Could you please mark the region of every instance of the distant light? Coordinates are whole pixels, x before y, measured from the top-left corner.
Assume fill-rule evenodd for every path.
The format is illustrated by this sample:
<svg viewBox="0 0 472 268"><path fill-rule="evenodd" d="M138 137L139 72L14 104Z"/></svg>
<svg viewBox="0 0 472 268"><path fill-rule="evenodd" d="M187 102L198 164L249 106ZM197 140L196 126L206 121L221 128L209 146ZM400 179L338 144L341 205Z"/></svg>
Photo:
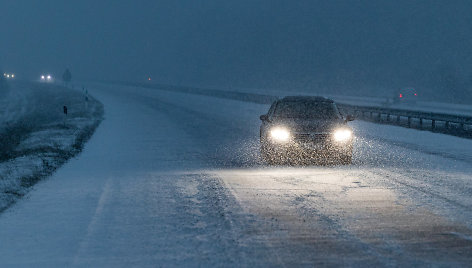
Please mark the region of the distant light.
<svg viewBox="0 0 472 268"><path fill-rule="evenodd" d="M16 76L13 74L10 76L13 78Z"/></svg>
<svg viewBox="0 0 472 268"><path fill-rule="evenodd" d="M151 78L149 76L148 81L151 81Z"/></svg>
<svg viewBox="0 0 472 268"><path fill-rule="evenodd" d="M51 80L51 76L49 74L47 77L48 80Z"/></svg>
<svg viewBox="0 0 472 268"><path fill-rule="evenodd" d="M7 74L7 78L10 78L10 74Z"/></svg>
<svg viewBox="0 0 472 268"><path fill-rule="evenodd" d="M415 96L417 96L417 93L414 93Z"/></svg>
<svg viewBox="0 0 472 268"><path fill-rule="evenodd" d="M41 77L41 80L45 80L45 76L43 74Z"/></svg>
<svg viewBox="0 0 472 268"><path fill-rule="evenodd" d="M401 94L398 96L401 98L404 96Z"/></svg>

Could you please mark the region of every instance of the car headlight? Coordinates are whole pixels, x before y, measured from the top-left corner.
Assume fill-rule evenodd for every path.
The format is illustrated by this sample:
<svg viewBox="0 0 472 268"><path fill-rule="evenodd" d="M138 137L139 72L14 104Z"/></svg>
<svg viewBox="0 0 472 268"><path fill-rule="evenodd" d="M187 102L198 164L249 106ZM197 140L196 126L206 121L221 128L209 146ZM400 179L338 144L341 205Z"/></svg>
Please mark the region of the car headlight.
<svg viewBox="0 0 472 268"><path fill-rule="evenodd" d="M276 141L281 142L287 142L290 138L290 133L287 129L278 127L271 129L270 134L271 138Z"/></svg>
<svg viewBox="0 0 472 268"><path fill-rule="evenodd" d="M352 131L348 129L339 129L334 132L333 137L336 142L344 142L350 140L352 137Z"/></svg>

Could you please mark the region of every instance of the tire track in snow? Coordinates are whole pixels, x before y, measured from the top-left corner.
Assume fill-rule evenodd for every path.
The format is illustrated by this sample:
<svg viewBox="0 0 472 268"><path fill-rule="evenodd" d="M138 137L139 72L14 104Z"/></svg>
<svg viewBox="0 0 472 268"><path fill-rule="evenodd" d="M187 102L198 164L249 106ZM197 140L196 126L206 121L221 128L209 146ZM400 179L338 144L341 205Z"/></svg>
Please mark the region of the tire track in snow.
<svg viewBox="0 0 472 268"><path fill-rule="evenodd" d="M73 259L72 266L80 265L81 257L90 244L90 239L93 235L96 229L97 224L103 212L106 203L109 197L112 185L112 180L113 179L109 178L104 185L94 213L90 221L85 235L83 239L80 243L77 251Z"/></svg>

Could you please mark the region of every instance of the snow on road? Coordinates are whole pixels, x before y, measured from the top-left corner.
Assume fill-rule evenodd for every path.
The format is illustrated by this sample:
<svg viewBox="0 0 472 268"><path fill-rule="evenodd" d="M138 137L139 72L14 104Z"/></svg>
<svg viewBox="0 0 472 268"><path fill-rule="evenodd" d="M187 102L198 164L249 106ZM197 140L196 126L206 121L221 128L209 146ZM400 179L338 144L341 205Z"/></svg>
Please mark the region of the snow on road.
<svg viewBox="0 0 472 268"><path fill-rule="evenodd" d="M4 265L65 266L183 266L282 266L305 265L392 266L468 265L472 259L472 141L438 134L361 122L351 123L357 134L353 166L269 167L262 164L258 154L258 117L267 110L268 106L215 98L133 87L94 85L89 91L105 104L106 118L79 157L69 162L49 179L37 185L27 197L0 216L0 259Z"/></svg>

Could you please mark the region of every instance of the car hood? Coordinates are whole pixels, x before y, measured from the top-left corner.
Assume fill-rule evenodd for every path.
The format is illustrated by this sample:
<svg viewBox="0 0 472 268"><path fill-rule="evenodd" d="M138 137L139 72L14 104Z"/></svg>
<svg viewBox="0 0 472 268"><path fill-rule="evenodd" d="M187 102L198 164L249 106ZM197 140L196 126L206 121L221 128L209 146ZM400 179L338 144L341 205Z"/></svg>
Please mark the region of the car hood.
<svg viewBox="0 0 472 268"><path fill-rule="evenodd" d="M279 125L288 128L292 131L301 132L330 132L339 127L346 126L345 121L341 119L328 120L314 119L290 118L274 118L272 122L273 125Z"/></svg>

